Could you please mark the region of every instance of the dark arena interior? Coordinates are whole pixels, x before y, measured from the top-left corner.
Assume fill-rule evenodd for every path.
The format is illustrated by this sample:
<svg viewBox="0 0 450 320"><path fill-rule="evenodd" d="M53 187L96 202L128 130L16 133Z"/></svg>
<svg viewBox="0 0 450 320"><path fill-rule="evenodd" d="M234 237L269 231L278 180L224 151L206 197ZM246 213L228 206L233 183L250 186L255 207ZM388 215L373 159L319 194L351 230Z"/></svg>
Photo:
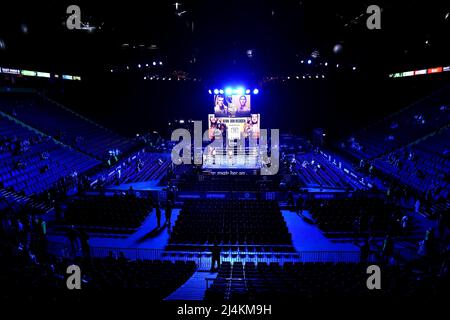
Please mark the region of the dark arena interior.
<svg viewBox="0 0 450 320"><path fill-rule="evenodd" d="M54 303L69 301L84 303L112 295L119 307L131 300L158 306L166 318L277 318L282 311L295 316L301 307L312 301L360 301L439 300L449 293L450 128L450 4L442 1L331 1L315 0L287 1L183 0L135 2L61 1L14 2L5 0L0 6L0 305L16 301Z"/></svg>

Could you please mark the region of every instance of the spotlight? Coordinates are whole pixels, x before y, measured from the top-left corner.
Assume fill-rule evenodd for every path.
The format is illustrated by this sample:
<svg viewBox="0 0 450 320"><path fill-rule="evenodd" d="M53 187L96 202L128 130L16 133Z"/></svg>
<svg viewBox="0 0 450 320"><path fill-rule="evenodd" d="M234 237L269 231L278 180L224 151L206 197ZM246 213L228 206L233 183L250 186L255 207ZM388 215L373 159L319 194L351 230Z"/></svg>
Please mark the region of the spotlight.
<svg viewBox="0 0 450 320"><path fill-rule="evenodd" d="M159 61L159 65L163 65L162 61Z"/></svg>
<svg viewBox="0 0 450 320"><path fill-rule="evenodd" d="M156 66L156 62L154 60L152 64L154 65L152 66Z"/></svg>
<svg viewBox="0 0 450 320"><path fill-rule="evenodd" d="M225 93L228 95L231 95L232 93L232 88L228 87L225 89Z"/></svg>
<svg viewBox="0 0 450 320"><path fill-rule="evenodd" d="M236 89L237 94L242 95L244 94L244 88L240 87Z"/></svg>
<svg viewBox="0 0 450 320"><path fill-rule="evenodd" d="M225 93L224 92L224 90L220 89L219 92L221 94Z"/></svg>
<svg viewBox="0 0 450 320"><path fill-rule="evenodd" d="M256 87L253 91L253 94L257 95L259 92L259 91Z"/></svg>
<svg viewBox="0 0 450 320"><path fill-rule="evenodd" d="M333 52L337 55L339 55L343 53L343 48L342 44L338 44L340 43L336 44L333 48Z"/></svg>
<svg viewBox="0 0 450 320"><path fill-rule="evenodd" d="M214 89L214 94L217 94L215 95L219 94L219 90L218 89Z"/></svg>
<svg viewBox="0 0 450 320"><path fill-rule="evenodd" d="M311 54L311 58L312 57L315 59L319 57L320 55L319 51L318 50L314 50Z"/></svg>
<svg viewBox="0 0 450 320"><path fill-rule="evenodd" d="M302 65L304 62L304 60L301 60Z"/></svg>
<svg viewBox="0 0 450 320"><path fill-rule="evenodd" d="M247 95L250 94L250 90L248 88L245 92Z"/></svg>
<svg viewBox="0 0 450 320"><path fill-rule="evenodd" d="M352 70L356 70L356 69L355 65L352 69Z"/></svg>
<svg viewBox="0 0 450 320"><path fill-rule="evenodd" d="M326 61L324 65L327 66L328 64Z"/></svg>
<svg viewBox="0 0 450 320"><path fill-rule="evenodd" d="M148 67L149 66L148 63L144 66Z"/></svg>
<svg viewBox="0 0 450 320"><path fill-rule="evenodd" d="M138 68L141 68L141 64L138 64Z"/></svg>
<svg viewBox="0 0 450 320"><path fill-rule="evenodd" d="M309 64L313 63L312 62L310 59L306 62Z"/></svg>
<svg viewBox="0 0 450 320"><path fill-rule="evenodd" d="M212 92L210 88L208 91L209 94L212 94Z"/></svg>
<svg viewBox="0 0 450 320"><path fill-rule="evenodd" d="M22 33L24 34L28 34L28 28L26 24L21 24L20 28Z"/></svg>

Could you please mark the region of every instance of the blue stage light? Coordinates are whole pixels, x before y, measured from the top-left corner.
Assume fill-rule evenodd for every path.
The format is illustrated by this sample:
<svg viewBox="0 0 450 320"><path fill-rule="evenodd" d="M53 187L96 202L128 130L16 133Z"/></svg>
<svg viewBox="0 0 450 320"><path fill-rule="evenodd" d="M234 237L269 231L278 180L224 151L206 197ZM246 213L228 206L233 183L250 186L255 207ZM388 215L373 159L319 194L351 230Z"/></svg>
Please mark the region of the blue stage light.
<svg viewBox="0 0 450 320"><path fill-rule="evenodd" d="M214 89L214 94L217 94L215 95L219 94L219 90L218 89Z"/></svg>
<svg viewBox="0 0 450 320"><path fill-rule="evenodd" d="M237 94L239 95L243 95L245 90L243 89L245 88L239 87L236 89Z"/></svg>
<svg viewBox="0 0 450 320"><path fill-rule="evenodd" d="M225 93L224 92L224 90L220 89L219 92L221 94Z"/></svg>
<svg viewBox="0 0 450 320"><path fill-rule="evenodd" d="M233 88L228 87L225 89L225 93L228 95L231 95L233 90L231 89Z"/></svg>
<svg viewBox="0 0 450 320"><path fill-rule="evenodd" d="M251 91L248 89L247 88L245 92L247 95L250 94Z"/></svg>
<svg viewBox="0 0 450 320"><path fill-rule="evenodd" d="M212 94L212 90L210 88L208 91L209 94Z"/></svg>
<svg viewBox="0 0 450 320"><path fill-rule="evenodd" d="M259 92L259 90L258 89L254 89L253 92L253 94L257 95Z"/></svg>
<svg viewBox="0 0 450 320"><path fill-rule="evenodd" d="M306 62L309 64L313 63L312 62L310 59Z"/></svg>

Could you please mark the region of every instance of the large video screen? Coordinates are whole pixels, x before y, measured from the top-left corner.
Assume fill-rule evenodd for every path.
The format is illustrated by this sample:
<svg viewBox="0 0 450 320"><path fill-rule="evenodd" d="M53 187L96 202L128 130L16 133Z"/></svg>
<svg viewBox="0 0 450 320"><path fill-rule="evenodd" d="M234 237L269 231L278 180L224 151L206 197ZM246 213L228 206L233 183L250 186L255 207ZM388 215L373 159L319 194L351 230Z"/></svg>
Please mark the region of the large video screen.
<svg viewBox="0 0 450 320"><path fill-rule="evenodd" d="M251 114L247 117L237 117L233 118L227 117L216 117L215 114L208 114L209 130L209 139L211 140L216 137L220 136L224 136L226 132L228 140L235 140L249 138L254 139L258 139L260 136L260 114Z"/></svg>
<svg viewBox="0 0 450 320"><path fill-rule="evenodd" d="M219 94L214 96L214 114L218 117L241 117L250 116L251 112L251 106L250 95L240 95L236 94L230 95Z"/></svg>

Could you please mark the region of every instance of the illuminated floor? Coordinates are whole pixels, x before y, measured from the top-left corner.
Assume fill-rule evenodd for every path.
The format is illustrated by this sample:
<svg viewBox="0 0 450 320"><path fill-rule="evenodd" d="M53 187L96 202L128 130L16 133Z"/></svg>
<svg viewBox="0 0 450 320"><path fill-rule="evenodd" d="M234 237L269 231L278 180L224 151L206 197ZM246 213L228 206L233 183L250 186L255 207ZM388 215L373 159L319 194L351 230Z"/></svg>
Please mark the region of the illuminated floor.
<svg viewBox="0 0 450 320"><path fill-rule="evenodd" d="M199 272L195 272L189 280L188 280L180 287L164 300L203 300L205 294L206 288L206 279L215 279L217 276L217 272L208 272L201 271Z"/></svg>
<svg viewBox="0 0 450 320"><path fill-rule="evenodd" d="M283 216L287 224L289 232L291 233L294 247L297 251L336 251L340 250L347 251L359 251L358 247L350 243L336 243L325 237L317 226L313 224L307 211L303 212L304 218L299 217L295 212L291 212L287 210L282 210Z"/></svg>

